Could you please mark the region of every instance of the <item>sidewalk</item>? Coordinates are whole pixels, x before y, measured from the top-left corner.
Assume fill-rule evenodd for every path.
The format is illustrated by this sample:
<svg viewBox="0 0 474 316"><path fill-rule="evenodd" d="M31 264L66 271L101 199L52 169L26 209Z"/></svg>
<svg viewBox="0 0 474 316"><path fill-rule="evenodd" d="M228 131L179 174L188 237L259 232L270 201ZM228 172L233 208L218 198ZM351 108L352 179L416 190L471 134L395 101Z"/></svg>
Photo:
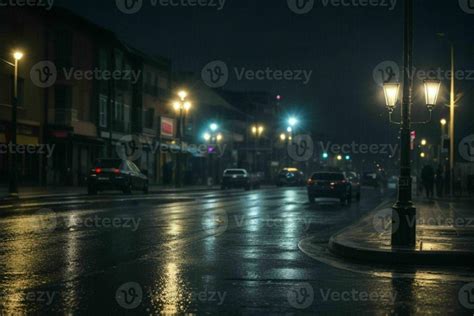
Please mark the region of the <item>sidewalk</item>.
<svg viewBox="0 0 474 316"><path fill-rule="evenodd" d="M415 201L417 209L417 243L415 248L392 248L390 244L392 227L391 214L391 206L393 202L388 202L381 206L359 222L332 236L329 242L329 248L332 253L345 258L374 263L389 264L442 265L452 265L456 266L465 265L471 266L474 259L474 198L468 199L451 200L447 199L431 201L421 200ZM396 221L393 225L397 225Z"/></svg>
<svg viewBox="0 0 474 316"><path fill-rule="evenodd" d="M20 187L19 198L22 199L42 198L49 197L74 196L87 195L87 188L85 187ZM170 186L151 185L149 188L149 194L168 194L187 193L211 191L220 189L220 186L186 186L181 188L177 188ZM0 201L8 200L10 199L7 188L3 187L0 190ZM109 192L113 193L116 191L111 191Z"/></svg>

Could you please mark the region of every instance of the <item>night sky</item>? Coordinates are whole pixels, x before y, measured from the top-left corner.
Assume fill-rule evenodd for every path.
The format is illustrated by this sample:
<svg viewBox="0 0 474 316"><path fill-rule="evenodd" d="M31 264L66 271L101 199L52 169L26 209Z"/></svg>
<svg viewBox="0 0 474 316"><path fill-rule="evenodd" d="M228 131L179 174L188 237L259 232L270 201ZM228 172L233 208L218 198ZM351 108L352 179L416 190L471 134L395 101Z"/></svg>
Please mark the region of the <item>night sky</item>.
<svg viewBox="0 0 474 316"><path fill-rule="evenodd" d="M301 82L281 81L239 81L232 75L225 88L241 90L263 90L284 96L284 105L287 112L301 115L307 128L330 135L337 142L396 142L397 127L388 128L382 89L378 87L373 78L374 67L381 62L392 59L402 67L403 31L403 3L399 0L392 12L386 7L323 7L322 0L317 0L314 9L305 15L297 15L289 9L286 0L227 0L223 9L196 7L175 7L151 6L150 0L144 0L143 10L135 14L127 15L119 11L114 1L102 1L92 0L70 1L58 0L55 4L68 8L96 23L114 31L125 41L151 55L170 57L175 71L189 71L200 73L203 66L214 60L224 60L230 68L241 67L252 69L300 69L314 72L307 86ZM457 69L474 70L474 22L474 14L467 14L460 7L457 0L417 0L415 6L415 66L420 69L449 68L449 44L436 36L436 32L447 32L457 45ZM459 134L468 134L466 130L474 128L472 121L474 112L471 105L474 79L474 73L472 79L458 82L457 91L464 94L459 104ZM448 81L443 81L444 91L442 91L440 106L435 111L436 121L431 127L418 129L418 135L432 135L435 142L439 134L439 119L446 110ZM424 99L421 89L422 82L418 80L415 84L415 115L423 119Z"/></svg>

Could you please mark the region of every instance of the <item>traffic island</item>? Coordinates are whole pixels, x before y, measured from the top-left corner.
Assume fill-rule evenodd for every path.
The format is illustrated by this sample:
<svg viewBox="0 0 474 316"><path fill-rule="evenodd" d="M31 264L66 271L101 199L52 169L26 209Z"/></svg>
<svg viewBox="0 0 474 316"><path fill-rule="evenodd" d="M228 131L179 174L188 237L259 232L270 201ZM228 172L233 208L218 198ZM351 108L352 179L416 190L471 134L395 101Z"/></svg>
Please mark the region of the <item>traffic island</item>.
<svg viewBox="0 0 474 316"><path fill-rule="evenodd" d="M470 200L460 200L455 202L437 201L426 201L422 200L416 201L417 211L416 223L412 223L416 228L417 235L416 246L412 248L396 247L391 246L392 225L397 225L397 221L392 221L392 213L391 204L387 203L383 205L358 222L337 233L330 238L328 248L334 255L350 260L391 265L407 264L412 265L422 265L471 266L474 259L474 216L472 212L474 201Z"/></svg>

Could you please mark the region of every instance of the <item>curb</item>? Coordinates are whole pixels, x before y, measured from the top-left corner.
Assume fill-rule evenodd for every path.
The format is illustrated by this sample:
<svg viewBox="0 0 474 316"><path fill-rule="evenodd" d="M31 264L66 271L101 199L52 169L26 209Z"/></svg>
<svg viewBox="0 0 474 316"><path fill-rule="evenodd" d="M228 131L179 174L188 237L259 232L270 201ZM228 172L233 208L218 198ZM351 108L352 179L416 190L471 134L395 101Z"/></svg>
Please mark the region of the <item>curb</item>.
<svg viewBox="0 0 474 316"><path fill-rule="evenodd" d="M331 253L337 256L354 261L368 263L372 263L390 265L404 265L435 266L471 266L474 259L474 252L464 251L415 251L410 248L379 249L362 247L357 245L339 240L340 235L352 229L360 223L364 221L383 206L387 204L385 201L366 216L357 222L332 235L328 243L328 248Z"/></svg>

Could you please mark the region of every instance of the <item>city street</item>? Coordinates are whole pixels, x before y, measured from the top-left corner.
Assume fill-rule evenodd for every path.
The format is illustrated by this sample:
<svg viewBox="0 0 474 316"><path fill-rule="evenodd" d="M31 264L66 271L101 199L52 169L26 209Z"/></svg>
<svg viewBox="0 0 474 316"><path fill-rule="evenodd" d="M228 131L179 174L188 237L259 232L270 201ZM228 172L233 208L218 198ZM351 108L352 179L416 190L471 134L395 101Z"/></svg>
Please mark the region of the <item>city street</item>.
<svg viewBox="0 0 474 316"><path fill-rule="evenodd" d="M113 314L134 313L162 314L209 313L243 314L276 313L312 314L341 313L388 314L425 313L444 315L467 313L458 300L458 291L470 278L458 270L436 277L431 273L417 273L416 269L406 267L390 274L362 271L346 262L342 268L313 259L298 249L298 243L306 237L314 236L326 243L332 234L356 221L385 200L376 189L363 188L361 201L345 207L331 201L309 205L304 188L267 188L252 191L234 190L176 194L144 195L101 194L97 196L65 196L22 201L16 206L4 201L1 205L0 230L0 314L47 312L85 314L92 312Z"/></svg>

